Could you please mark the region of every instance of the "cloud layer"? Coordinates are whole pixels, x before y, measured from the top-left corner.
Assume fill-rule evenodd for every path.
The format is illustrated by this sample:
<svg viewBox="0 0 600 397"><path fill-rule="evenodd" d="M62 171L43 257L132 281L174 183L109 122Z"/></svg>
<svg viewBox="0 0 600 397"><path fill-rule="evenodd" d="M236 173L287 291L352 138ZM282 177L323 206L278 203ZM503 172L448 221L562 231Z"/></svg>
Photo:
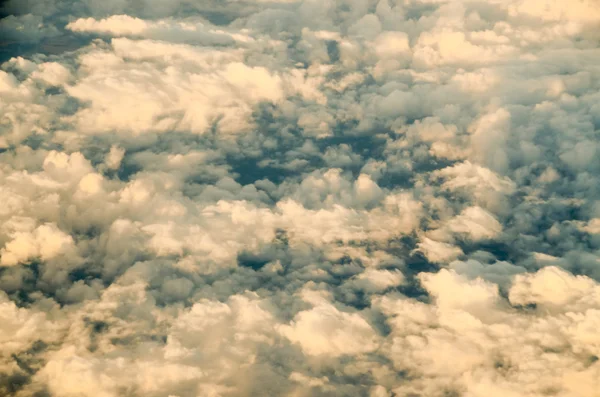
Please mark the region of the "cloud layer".
<svg viewBox="0 0 600 397"><path fill-rule="evenodd" d="M336 396L595 397L600 389L600 147L599 5L595 1L503 0L325 0L171 1L9 0L3 9L0 81L0 395L20 397L99 397Z"/></svg>

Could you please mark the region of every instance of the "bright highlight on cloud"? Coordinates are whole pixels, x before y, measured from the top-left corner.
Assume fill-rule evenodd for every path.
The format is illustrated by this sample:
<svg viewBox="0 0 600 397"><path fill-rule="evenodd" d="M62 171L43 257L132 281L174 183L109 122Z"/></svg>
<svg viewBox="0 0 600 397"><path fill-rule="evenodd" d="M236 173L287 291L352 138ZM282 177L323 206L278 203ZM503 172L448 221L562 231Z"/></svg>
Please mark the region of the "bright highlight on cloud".
<svg viewBox="0 0 600 397"><path fill-rule="evenodd" d="M0 25L0 376L0 395L19 397L215 397L220 396L597 397L600 389L600 93L600 4L591 0L296 0L292 1L108 0L7 1Z"/></svg>

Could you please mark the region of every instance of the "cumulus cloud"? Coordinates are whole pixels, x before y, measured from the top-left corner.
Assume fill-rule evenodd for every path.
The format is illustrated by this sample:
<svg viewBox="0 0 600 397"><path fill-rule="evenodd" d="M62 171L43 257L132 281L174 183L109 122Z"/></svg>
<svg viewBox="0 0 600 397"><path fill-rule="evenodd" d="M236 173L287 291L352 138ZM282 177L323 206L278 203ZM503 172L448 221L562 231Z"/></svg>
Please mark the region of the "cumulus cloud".
<svg viewBox="0 0 600 397"><path fill-rule="evenodd" d="M299 344L306 355L313 356L330 356L335 357L343 355L356 355L372 351L377 348L377 335L367 321L358 314L343 312L326 302L316 302L316 306L312 309L299 312L294 318L290 325L281 325L277 331L294 343Z"/></svg>
<svg viewBox="0 0 600 397"><path fill-rule="evenodd" d="M303 0L175 1L10 0L2 7L0 63L0 395L15 396L299 396L596 396L599 386L600 262L600 162L597 130L600 126L598 25L600 8L594 1Z"/></svg>

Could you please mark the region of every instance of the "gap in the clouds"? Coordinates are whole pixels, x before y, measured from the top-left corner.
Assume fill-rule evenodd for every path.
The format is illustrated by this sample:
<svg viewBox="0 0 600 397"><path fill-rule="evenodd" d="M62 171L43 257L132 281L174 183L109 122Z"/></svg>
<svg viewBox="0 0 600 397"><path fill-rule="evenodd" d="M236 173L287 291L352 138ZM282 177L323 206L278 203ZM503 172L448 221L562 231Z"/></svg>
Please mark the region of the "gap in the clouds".
<svg viewBox="0 0 600 397"><path fill-rule="evenodd" d="M18 392L31 383L31 376L33 376L20 368L20 370L9 373L4 373L0 372L0 395L13 395ZM14 357L12 357L14 362L18 364L18 360ZM35 397L45 397L40 394L36 394Z"/></svg>
<svg viewBox="0 0 600 397"><path fill-rule="evenodd" d="M384 313L378 310L370 310L369 315L369 322L374 328L382 337L386 337L390 335L392 331L392 328L388 321L388 316Z"/></svg>
<svg viewBox="0 0 600 397"><path fill-rule="evenodd" d="M458 238L456 244L467 256L478 251L483 251L492 255L497 261L507 261L515 264L519 259L523 259L523 256L518 251L511 249L510 245L503 242L490 240L490 241L475 242L459 239Z"/></svg>
<svg viewBox="0 0 600 397"><path fill-rule="evenodd" d="M84 316L83 321L84 323L89 330L89 342L88 349L92 354L97 350L98 346L98 341L97 343L98 336L104 333L109 330L110 324L104 321L98 320L91 320Z"/></svg>
<svg viewBox="0 0 600 397"><path fill-rule="evenodd" d="M384 173L377 183L381 188L386 188L391 189L400 188L407 189L412 187L414 183L412 177L412 173L405 170L398 171L389 171Z"/></svg>
<svg viewBox="0 0 600 397"><path fill-rule="evenodd" d="M247 251L243 251L238 254L237 259L238 265L242 267L247 267L255 271L259 270L263 267L270 262L270 258L266 256L262 256L259 254L254 254Z"/></svg>
<svg viewBox="0 0 600 397"><path fill-rule="evenodd" d="M548 198L542 203L532 203L527 201L523 194L517 194L511 207L517 209L511 212L504 223L505 236L514 236L502 243L507 245L508 255L506 259L510 262L530 268L530 258L532 251L560 258L578 251L586 252L595 249L593 241L590 240L588 235L577 226L578 222L587 221L589 217L589 210L578 205L575 201L569 200L571 192L567 190L565 198L556 188L556 193L550 193ZM590 270L579 269L574 264L568 269L576 274L585 274L597 279Z"/></svg>
<svg viewBox="0 0 600 397"><path fill-rule="evenodd" d="M68 52L75 51L90 44L94 38L90 37L81 37L70 34L62 30L62 34L57 36L47 38L41 41L37 48L37 51L43 54L50 55L54 55L63 54Z"/></svg>
<svg viewBox="0 0 600 397"><path fill-rule="evenodd" d="M348 147L351 154L359 156L359 161L354 161L347 164L328 166L350 171L355 179L367 161L375 160L386 161L386 146L388 141L395 133L383 127L366 132L357 132L357 122L339 122L332 127L332 135L318 138L306 136L302 130L288 120L280 119L276 114L275 108L269 104L260 104L252 117L257 126L255 132L241 136L237 145L245 150L229 154L227 158L238 183L245 185L264 179L279 183L289 179L295 175L302 176L327 165L324 155L330 148ZM426 173L452 165L453 161L438 159L428 156L420 160L411 159L412 163L409 168L398 167L387 169L377 182L382 188L410 188L414 185L413 176L419 173ZM317 147L319 155L311 154L304 149L308 145ZM268 147L264 146L266 142L271 142ZM277 142L274 149L272 142ZM294 161L299 162L295 166Z"/></svg>
<svg viewBox="0 0 600 397"><path fill-rule="evenodd" d="M90 264L90 266L82 266L74 270L69 273L69 280L71 284L75 284L76 282L81 281L88 282L94 280L98 280L102 278L101 268ZM105 287L109 286L113 280L109 281L107 280L104 284Z"/></svg>
<svg viewBox="0 0 600 397"><path fill-rule="evenodd" d="M19 369L14 369L10 372L0 372L0 395L14 395L27 386L31 384L33 376L40 370L45 363L44 360L37 355L43 353L47 346L43 341L39 340L32 344L30 348L22 352L11 355L12 360ZM34 397L51 397L50 393L41 386L36 386L42 388L32 394L26 394Z"/></svg>
<svg viewBox="0 0 600 397"><path fill-rule="evenodd" d="M207 10L205 11L200 11L200 15L208 20L212 24L218 26L226 26L230 24L237 19L242 16L242 15L220 11L213 11Z"/></svg>
<svg viewBox="0 0 600 397"><path fill-rule="evenodd" d="M336 127L337 133L330 137L326 137L316 140L315 142L318 148L323 152L329 147L336 145L349 145L353 152L359 154L364 157L370 159L382 159L386 141L379 135L358 135L344 134L346 126L349 130L351 127L344 124L341 124Z"/></svg>
<svg viewBox="0 0 600 397"><path fill-rule="evenodd" d="M20 355L13 354L13 358L21 370L30 376L34 375L41 367L43 363L43 359L37 356L43 352L50 346L41 340L37 340L26 350L19 354Z"/></svg>
<svg viewBox="0 0 600 397"><path fill-rule="evenodd" d="M92 136L80 150L84 157L91 163L94 168L98 169L100 165L104 163L105 157L110 151L111 143L104 140L98 139ZM108 175L112 172L107 171Z"/></svg>
<svg viewBox="0 0 600 397"><path fill-rule="evenodd" d="M439 158L429 157L421 161L414 161L412 171L415 175L430 173L434 171L453 166L459 162L447 159Z"/></svg>
<svg viewBox="0 0 600 397"><path fill-rule="evenodd" d="M334 301L357 310L370 309L373 293L355 287L352 280L366 269L359 259L346 255L334 260L329 259L321 253L315 251L307 258L308 262L297 262L300 253L289 252L290 247L285 244L276 244L278 248L266 246L256 252L244 252L238 256L238 267L228 271L224 270L215 274L206 275L204 279L205 285L202 297L223 300L227 298L227 294L221 295L220 291L231 289L227 285L232 282L236 290L247 290L254 291L262 297L274 296L285 291L285 296L292 296L308 282L313 282L327 289L332 295ZM408 269L402 264L383 265L380 270L401 270L407 277L406 283L397 287L390 287L375 294L381 294L398 292L407 297L426 302L430 301L428 294L419 284L416 275L425 269L437 272L435 265L425 266L425 258L413 258L407 261L413 269ZM280 314L289 320L301 307L291 310L287 308ZM266 270L267 264L277 262L281 268L280 273ZM378 325L380 332L385 334L387 325L382 323ZM396 249L389 250L384 247L372 247L386 251L401 253ZM316 277L314 271L318 269L323 273ZM364 247L364 244L351 244L349 246ZM407 257L402 253L402 261ZM369 244L365 248L370 252ZM207 290L213 291L207 296ZM411 251L405 247L404 252Z"/></svg>
<svg viewBox="0 0 600 397"><path fill-rule="evenodd" d="M21 142L21 144L30 148L35 151L36 150L53 150L62 151L62 145L53 142L49 142L44 135L32 134L27 137L26 139Z"/></svg>
<svg viewBox="0 0 600 397"><path fill-rule="evenodd" d="M417 300L426 303L430 303L431 299L428 293L422 286L417 276L421 273L426 272L435 273L440 270L440 266L427 260L427 258L421 252L416 249L418 241L416 234L412 234L399 237L388 242L388 247L384 250L390 254L401 260L403 264L402 266L382 266L381 270L392 270L399 269L405 277L405 281L399 286L389 289L389 291L396 291L402 294L408 298Z"/></svg>
<svg viewBox="0 0 600 397"><path fill-rule="evenodd" d="M0 0L0 20L10 15L13 15L11 14L12 10L7 9L8 4L10 0Z"/></svg>
<svg viewBox="0 0 600 397"><path fill-rule="evenodd" d="M259 160L252 158L244 158L238 159L230 158L228 162L231 166L231 170L237 182L243 186L254 183L261 180L268 180L276 184L279 184L298 174L295 171L266 165L259 165Z"/></svg>
<svg viewBox="0 0 600 397"><path fill-rule="evenodd" d="M20 38L13 38L5 32L0 29L0 36L4 36L0 40L0 64L16 57L33 58L50 57L79 49L90 44L92 40L91 36L88 38L71 35L61 30L58 34L46 37L42 37L39 41L27 41Z"/></svg>
<svg viewBox="0 0 600 397"><path fill-rule="evenodd" d="M37 296L33 297L29 295L38 291L38 282L40 275L40 262L36 261L29 262L31 263L8 267L0 267L0 287L18 307L28 307L40 298Z"/></svg>
<svg viewBox="0 0 600 397"><path fill-rule="evenodd" d="M370 307L370 294L362 290L348 291L339 291L337 288L334 292L334 300L354 309L361 311ZM342 279L333 285L339 286L342 282ZM347 279L343 279L344 281Z"/></svg>
<svg viewBox="0 0 600 397"><path fill-rule="evenodd" d="M297 126L290 125L289 121L281 119L275 116L276 109L272 104L262 103L257 106L251 118L256 125L254 132L240 136L237 140L237 146L243 150L233 151L226 147L222 148L228 152L226 157L237 182L243 185L251 184L257 181L267 179L274 183L279 184L293 176L322 167L324 163L319 156L315 156L302 150L304 144L314 144L314 139L305 137ZM299 166L293 164L300 161Z"/></svg>
<svg viewBox="0 0 600 397"><path fill-rule="evenodd" d="M329 59L331 63L335 63L339 62L340 58L340 50L338 41L334 40L327 40L326 43L326 48Z"/></svg>
<svg viewBox="0 0 600 397"><path fill-rule="evenodd" d="M252 157L236 157L228 157L227 162L231 168L232 174L237 182L243 186L252 184L258 181L267 180L278 185L286 181L291 181L291 177L295 179L301 175L300 171L279 166L273 166L262 164L260 160ZM317 168L315 164L311 164L302 171L309 172ZM265 158L272 158L276 156L269 153L265 153Z"/></svg>
<svg viewBox="0 0 600 397"><path fill-rule="evenodd" d="M119 180L126 182L130 181L136 174L143 170L142 166L134 162L132 162L130 157L126 156L123 159L119 168L116 172L116 175Z"/></svg>

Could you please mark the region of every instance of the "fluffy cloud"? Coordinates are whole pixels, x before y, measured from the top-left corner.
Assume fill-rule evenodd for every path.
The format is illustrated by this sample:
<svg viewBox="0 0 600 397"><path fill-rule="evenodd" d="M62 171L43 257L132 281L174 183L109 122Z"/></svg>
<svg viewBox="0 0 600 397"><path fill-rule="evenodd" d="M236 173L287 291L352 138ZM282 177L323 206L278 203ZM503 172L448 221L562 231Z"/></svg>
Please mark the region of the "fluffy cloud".
<svg viewBox="0 0 600 397"><path fill-rule="evenodd" d="M305 354L310 355L328 355L332 356L347 355L355 355L371 351L376 348L376 336L373 330L366 321L359 316L338 311L333 306L322 305L313 309L299 313L291 326L282 326L279 331L291 341L300 344Z"/></svg>
<svg viewBox="0 0 600 397"><path fill-rule="evenodd" d="M412 380L393 390L397 393L410 393L419 390L426 395L435 395L440 389L470 395L521 395L525 393L542 395L552 388L558 395L593 395L597 381L594 375L597 371L595 342L587 338L584 323L593 321L595 310L589 311L594 298L584 301L572 301L575 306L564 306L556 311L548 312L540 306L532 312L513 308L500 298L496 285L477 279L470 282L453 272L443 270L434 275L427 274L422 277L423 286L435 297L435 307L396 298L382 298L379 302L383 310L393 316L389 353L398 368L413 374ZM591 279L575 277L555 268L548 268L536 273L517 277L509 292L511 304L556 303L558 308L589 288L597 286ZM551 290L553 281L561 278L562 291ZM580 316L566 313L577 306L576 312L588 313Z"/></svg>
<svg viewBox="0 0 600 397"><path fill-rule="evenodd" d="M595 396L599 389L600 191L597 131L600 121L597 31L600 9L593 1L301 0L262 1L71 0L9 1L4 5L0 33L0 209L0 395L15 396L314 396L354 395L385 396Z"/></svg>

